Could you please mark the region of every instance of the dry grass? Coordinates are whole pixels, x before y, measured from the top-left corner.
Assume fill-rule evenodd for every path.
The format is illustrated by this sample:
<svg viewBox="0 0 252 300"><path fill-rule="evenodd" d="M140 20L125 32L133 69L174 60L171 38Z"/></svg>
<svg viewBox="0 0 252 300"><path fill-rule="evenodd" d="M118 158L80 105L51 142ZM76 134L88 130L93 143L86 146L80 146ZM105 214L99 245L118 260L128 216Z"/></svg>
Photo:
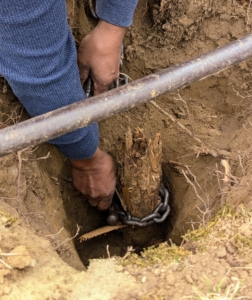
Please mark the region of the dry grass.
<svg viewBox="0 0 252 300"><path fill-rule="evenodd" d="M80 228L78 224L77 223L77 227L76 232L74 236L70 238L66 238L65 240L61 241L60 241L59 237L61 232L66 228L62 227L57 233L44 236L49 238L51 238L50 239L55 251L60 251L60 247L61 248L66 244L70 242L72 240L77 237L80 231Z"/></svg>
<svg viewBox="0 0 252 300"><path fill-rule="evenodd" d="M243 299L247 299L247 297L239 297L234 298L237 294L241 287L241 284L239 279L237 278L235 278L234 283L230 284L223 292L220 291L221 287L221 281L217 288L212 291L208 292L209 293L204 293L200 291L195 287L193 288L194 290L195 296L192 296L183 298L181 299L186 299L205 300L224 300Z"/></svg>

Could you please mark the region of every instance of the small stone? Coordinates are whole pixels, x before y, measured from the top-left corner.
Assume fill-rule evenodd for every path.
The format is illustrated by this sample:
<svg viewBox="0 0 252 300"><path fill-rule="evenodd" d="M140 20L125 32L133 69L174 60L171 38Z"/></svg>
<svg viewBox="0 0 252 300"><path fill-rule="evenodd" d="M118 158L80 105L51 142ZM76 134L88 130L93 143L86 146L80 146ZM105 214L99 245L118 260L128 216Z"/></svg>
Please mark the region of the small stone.
<svg viewBox="0 0 252 300"><path fill-rule="evenodd" d="M9 256L8 258L8 262L7 262L12 268L23 269L30 266L34 266L35 264L35 262L31 257L25 246L17 246L17 247L13 249L10 253L16 254L18 255Z"/></svg>
<svg viewBox="0 0 252 300"><path fill-rule="evenodd" d="M198 277L196 273L192 273L191 276L194 282L198 281Z"/></svg>
<svg viewBox="0 0 252 300"><path fill-rule="evenodd" d="M171 286L175 286L174 285L176 281L174 275L170 274L169 273L166 277L166 283Z"/></svg>
<svg viewBox="0 0 252 300"><path fill-rule="evenodd" d="M194 282L190 274L188 272L185 276L186 281L191 284L195 283Z"/></svg>
<svg viewBox="0 0 252 300"><path fill-rule="evenodd" d="M172 297L174 299L181 299L182 295L183 294L176 292L178 293L174 293Z"/></svg>
<svg viewBox="0 0 252 300"><path fill-rule="evenodd" d="M122 272L123 270L123 266L119 265L116 265L115 267L115 271L118 272Z"/></svg>
<svg viewBox="0 0 252 300"><path fill-rule="evenodd" d="M5 276L11 274L11 270L6 268L5 269L1 269L0 272L0 284L3 284L5 280L4 279Z"/></svg>
<svg viewBox="0 0 252 300"><path fill-rule="evenodd" d="M142 276L141 282L144 283L145 283L147 278L146 277L145 275L143 278Z"/></svg>
<svg viewBox="0 0 252 300"><path fill-rule="evenodd" d="M248 272L246 270L242 270L240 274L240 278L243 278L241 279L246 280L248 277Z"/></svg>
<svg viewBox="0 0 252 300"><path fill-rule="evenodd" d="M216 254L218 258L222 258L226 257L227 253L226 248L224 247L220 247L217 252L217 254Z"/></svg>
<svg viewBox="0 0 252 300"><path fill-rule="evenodd" d="M201 263L202 266L205 267L206 267L207 263L206 265L206 261L202 260Z"/></svg>
<svg viewBox="0 0 252 300"><path fill-rule="evenodd" d="M196 264L198 260L196 256L191 256L190 259L191 264Z"/></svg>
<svg viewBox="0 0 252 300"><path fill-rule="evenodd" d="M176 289L179 289L181 286L181 282L179 281L177 281L174 286L175 286Z"/></svg>
<svg viewBox="0 0 252 300"><path fill-rule="evenodd" d="M8 219L4 216L3 215L0 219L0 222L3 224L7 223Z"/></svg>
<svg viewBox="0 0 252 300"><path fill-rule="evenodd" d="M220 153L218 154L228 158L230 156L230 152L229 152L225 150L219 150L218 152Z"/></svg>
<svg viewBox="0 0 252 300"><path fill-rule="evenodd" d="M218 136L222 135L221 131L220 131L216 129L209 129L208 131L208 135L211 136Z"/></svg>
<svg viewBox="0 0 252 300"><path fill-rule="evenodd" d="M3 291L4 294L6 295L10 294L11 290L11 287L9 286L4 286Z"/></svg>
<svg viewBox="0 0 252 300"><path fill-rule="evenodd" d="M239 232L241 232L242 235L247 237L251 237L252 236L252 232L249 227L248 224L243 224L245 225L241 226Z"/></svg>
<svg viewBox="0 0 252 300"><path fill-rule="evenodd" d="M229 277L225 277L222 281L221 286L222 289L224 289L230 284L230 280Z"/></svg>
<svg viewBox="0 0 252 300"><path fill-rule="evenodd" d="M214 270L213 272L212 270L212 276L216 277L218 274L218 272Z"/></svg>
<svg viewBox="0 0 252 300"><path fill-rule="evenodd" d="M226 246L226 250L231 254L233 254L234 253L236 249L234 245L230 243L227 243Z"/></svg>
<svg viewBox="0 0 252 300"><path fill-rule="evenodd" d="M245 267L249 269L250 268L252 268L252 263L250 263L245 266Z"/></svg>

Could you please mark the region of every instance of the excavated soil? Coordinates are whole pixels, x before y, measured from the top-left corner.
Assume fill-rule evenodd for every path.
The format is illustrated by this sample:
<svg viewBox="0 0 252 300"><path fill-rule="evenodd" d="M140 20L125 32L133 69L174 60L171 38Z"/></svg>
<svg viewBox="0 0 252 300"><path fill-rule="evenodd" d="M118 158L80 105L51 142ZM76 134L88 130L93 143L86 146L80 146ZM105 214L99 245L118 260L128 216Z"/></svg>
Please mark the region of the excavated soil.
<svg viewBox="0 0 252 300"><path fill-rule="evenodd" d="M156 100L164 113L159 112L150 102L100 122L101 147L116 159L124 142L126 129L140 126L148 138L154 138L157 132L161 134L163 145L162 163L164 180L171 192L170 202L171 214L165 223L142 229L129 227L80 243L78 237L83 234L106 225L106 212L100 212L89 206L72 186L68 163L52 145L44 144L0 158L0 299L153 299L252 299L252 283L250 279L252 267L251 247L252 243L251 175L252 171L251 158L252 133L251 106L252 89L251 74L252 59ZM250 33L252 16L251 1L179 0L140 0L132 26L128 30L125 37L125 72L134 80L208 52ZM0 102L1 106L0 122L2 128L29 118L2 77L1 84ZM80 39L91 30L95 24L84 1L67 1L70 24L78 46ZM178 122L191 131L192 137L182 128L178 126ZM173 122L165 113L170 114L177 122ZM143 248L150 247L147 251L141 252Z"/></svg>

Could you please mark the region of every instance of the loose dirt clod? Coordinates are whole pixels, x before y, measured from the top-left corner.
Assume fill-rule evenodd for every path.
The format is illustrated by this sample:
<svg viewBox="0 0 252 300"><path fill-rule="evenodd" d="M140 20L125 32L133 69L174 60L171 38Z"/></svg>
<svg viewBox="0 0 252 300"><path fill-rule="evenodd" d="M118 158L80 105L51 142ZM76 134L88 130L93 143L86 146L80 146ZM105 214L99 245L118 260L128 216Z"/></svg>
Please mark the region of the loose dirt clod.
<svg viewBox="0 0 252 300"><path fill-rule="evenodd" d="M7 258L6 259L7 263L12 267L10 268L16 268L21 270L25 268L30 266L34 266L35 261L33 260L32 259L30 255L25 246L16 246L9 254L11 255L6 255Z"/></svg>

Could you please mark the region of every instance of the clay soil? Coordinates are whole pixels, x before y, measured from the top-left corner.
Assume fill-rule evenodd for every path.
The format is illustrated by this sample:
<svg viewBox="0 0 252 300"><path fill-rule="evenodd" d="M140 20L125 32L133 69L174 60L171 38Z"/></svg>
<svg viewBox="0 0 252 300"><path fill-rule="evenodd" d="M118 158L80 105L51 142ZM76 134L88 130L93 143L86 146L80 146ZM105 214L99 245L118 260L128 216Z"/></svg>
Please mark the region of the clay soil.
<svg viewBox="0 0 252 300"><path fill-rule="evenodd" d="M251 70L252 60L249 59L229 69L155 100L163 112L148 103L107 119L100 123L101 147L117 159L124 144L126 131L138 127L142 128L147 138L153 138L160 132L163 146L162 155L163 180L170 190L171 214L165 223L141 229L129 227L80 243L79 236L106 225L106 212L99 212L90 206L72 186L68 162L52 145L44 144L11 154L0 159L0 299L26 299L196 299L252 299L252 251L252 183L251 179L252 167ZM125 72L134 80L216 49L251 32L252 12L251 1L179 0L140 0L132 26L128 30L125 37ZM29 118L4 79L0 77L0 124L2 128ZM76 1L67 1L70 24L78 46L80 39L92 29L95 23L88 11L86 2ZM178 125L177 121L192 132L192 137ZM177 122L172 121L165 113L170 114Z"/></svg>

